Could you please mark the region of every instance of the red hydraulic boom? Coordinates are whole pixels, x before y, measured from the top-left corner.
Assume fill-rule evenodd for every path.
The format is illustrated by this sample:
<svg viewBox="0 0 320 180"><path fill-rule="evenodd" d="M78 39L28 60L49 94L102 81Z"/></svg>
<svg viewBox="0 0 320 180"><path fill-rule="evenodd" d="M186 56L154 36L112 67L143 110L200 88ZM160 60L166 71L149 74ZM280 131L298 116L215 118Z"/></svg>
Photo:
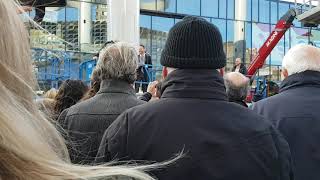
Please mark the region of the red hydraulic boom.
<svg viewBox="0 0 320 180"><path fill-rule="evenodd" d="M250 77L254 76L258 69L262 67L263 66L266 59L270 54L273 49L284 35L287 30L291 27L294 20L296 16L297 15L295 10L294 9L290 9L285 15L283 15L276 25L275 29L272 32L265 42L259 50L257 55L248 68L248 76Z"/></svg>

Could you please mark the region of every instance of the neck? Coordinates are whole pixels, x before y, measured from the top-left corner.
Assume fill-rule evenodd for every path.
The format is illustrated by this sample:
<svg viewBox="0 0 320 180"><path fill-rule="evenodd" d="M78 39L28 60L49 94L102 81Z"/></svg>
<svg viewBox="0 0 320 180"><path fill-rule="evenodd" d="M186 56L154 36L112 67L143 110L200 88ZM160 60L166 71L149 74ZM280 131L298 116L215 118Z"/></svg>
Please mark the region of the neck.
<svg viewBox="0 0 320 180"><path fill-rule="evenodd" d="M129 82L123 80L113 79L104 79L106 80L102 80L100 89L98 93L118 93L116 92L122 93L133 94L135 95L133 87Z"/></svg>

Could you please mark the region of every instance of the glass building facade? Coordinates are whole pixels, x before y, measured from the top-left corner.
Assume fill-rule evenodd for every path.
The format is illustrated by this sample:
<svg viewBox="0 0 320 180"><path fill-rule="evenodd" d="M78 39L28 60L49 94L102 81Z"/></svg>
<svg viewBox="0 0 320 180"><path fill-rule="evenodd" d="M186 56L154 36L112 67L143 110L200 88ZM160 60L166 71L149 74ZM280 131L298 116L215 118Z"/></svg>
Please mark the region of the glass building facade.
<svg viewBox="0 0 320 180"><path fill-rule="evenodd" d="M106 0L68 0L68 6L56 8L52 7L46 8L46 14L43 20L40 24L41 28L35 26L27 20L26 21L29 30L30 40L32 48L32 57L34 60L34 68L36 73L41 87L45 89L52 87L58 87L61 81L68 79L84 79L88 81L89 77L85 78L86 74L85 70L89 68L81 69L81 63L85 61L92 60L94 54L98 52L107 40L107 5ZM28 15L32 18L36 15L34 10Z"/></svg>
<svg viewBox="0 0 320 180"><path fill-rule="evenodd" d="M188 15L201 16L218 27L222 35L226 55L228 64L225 71L230 71L233 65L235 58L240 57L247 65L254 58L258 50L267 38L277 22L289 9L294 7L294 4L283 0L140 0L140 43L145 45L152 58L153 64L160 65L160 56L166 40L168 32L173 25L181 20L184 16ZM30 39L33 50L33 58L35 61L35 69L38 73L38 78L50 84L50 81L62 80L68 78L76 79L81 78L81 63L92 59L94 53L98 52L99 50L107 40L107 15L108 9L107 0L68 0L68 6L61 8L47 8L45 17L41 25L44 29L35 28L29 24ZM316 29L310 34L307 28L302 27L301 23L295 21L293 27L289 29L267 59L265 67L259 71L260 75L271 74L274 80L280 80L280 66L283 57L290 47L300 43L305 43L312 42L315 46L320 46L320 31ZM33 17L35 13L31 11L30 15Z"/></svg>
<svg viewBox="0 0 320 180"><path fill-rule="evenodd" d="M224 49L227 56L227 66L226 71L230 71L233 66L234 60L239 56L247 65L254 58L258 50L270 34L276 23L289 9L294 7L294 3L278 0L140 0L141 15L140 16L140 35L141 43L145 45L148 51L152 56L154 64L159 63L161 52L164 46L169 29L176 23L180 21L183 16L188 15L200 16L217 26L220 30L224 43ZM267 59L265 67L260 70L260 75L271 74L273 80L280 80L280 66L282 62L282 58L289 48L297 44L311 42L316 46L320 45L320 31L316 30L312 30L312 34L308 33L308 29L302 27L301 23L295 21L294 26L287 31L285 35L277 45ZM239 9L242 4L236 4L240 1L245 4L239 16Z"/></svg>

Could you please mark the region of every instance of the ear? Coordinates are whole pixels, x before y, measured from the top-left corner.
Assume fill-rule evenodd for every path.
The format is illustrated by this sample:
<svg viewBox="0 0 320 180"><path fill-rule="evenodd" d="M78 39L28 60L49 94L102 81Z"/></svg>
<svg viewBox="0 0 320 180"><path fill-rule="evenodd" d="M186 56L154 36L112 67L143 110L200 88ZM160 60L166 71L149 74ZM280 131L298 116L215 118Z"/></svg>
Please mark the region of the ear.
<svg viewBox="0 0 320 180"><path fill-rule="evenodd" d="M168 76L168 71L167 67L163 67L162 76L163 80L164 79Z"/></svg>
<svg viewBox="0 0 320 180"><path fill-rule="evenodd" d="M287 69L283 68L282 70L282 74L284 78L287 78L289 76L288 73Z"/></svg>

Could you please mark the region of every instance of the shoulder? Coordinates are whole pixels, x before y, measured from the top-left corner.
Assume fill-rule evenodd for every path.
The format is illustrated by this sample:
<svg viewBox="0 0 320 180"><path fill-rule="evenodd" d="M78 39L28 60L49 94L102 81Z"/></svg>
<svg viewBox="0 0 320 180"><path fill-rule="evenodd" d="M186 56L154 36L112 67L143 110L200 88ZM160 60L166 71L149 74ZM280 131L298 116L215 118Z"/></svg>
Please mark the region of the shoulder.
<svg viewBox="0 0 320 180"><path fill-rule="evenodd" d="M284 102L285 95L282 93L269 97L265 99L263 99L253 104L253 108L259 107L278 106Z"/></svg>
<svg viewBox="0 0 320 180"><path fill-rule="evenodd" d="M94 102L96 98L94 97L91 98L86 100L78 103L74 105L69 108L67 116L69 116L80 113L83 111L88 109L88 107L92 107L93 103L94 105L93 101Z"/></svg>

